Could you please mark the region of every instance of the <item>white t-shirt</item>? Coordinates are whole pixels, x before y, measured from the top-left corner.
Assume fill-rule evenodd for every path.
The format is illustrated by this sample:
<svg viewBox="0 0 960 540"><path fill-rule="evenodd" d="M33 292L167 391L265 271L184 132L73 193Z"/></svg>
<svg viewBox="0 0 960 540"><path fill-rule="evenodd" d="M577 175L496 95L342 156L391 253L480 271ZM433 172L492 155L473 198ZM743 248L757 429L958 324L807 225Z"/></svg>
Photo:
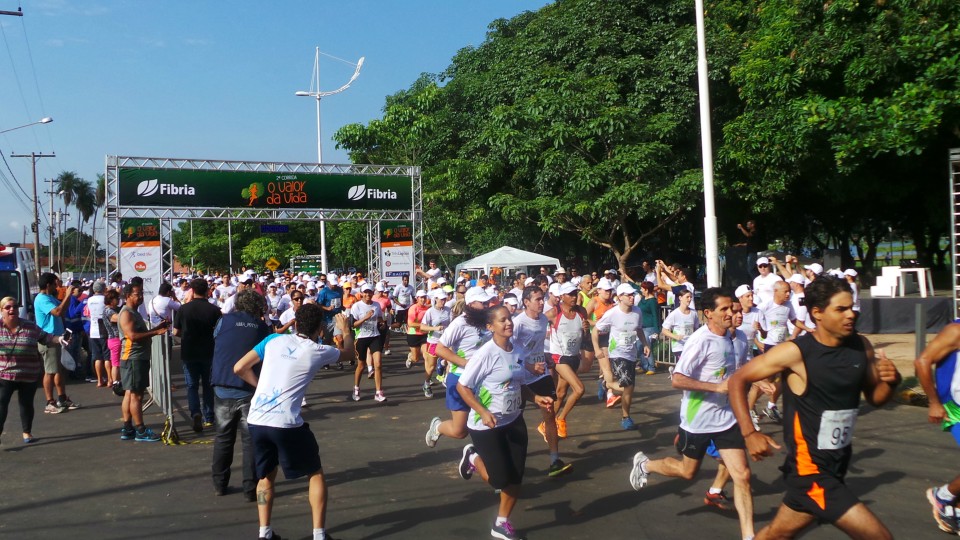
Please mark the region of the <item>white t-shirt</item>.
<svg viewBox="0 0 960 540"><path fill-rule="evenodd" d="M90 328L89 337L93 339L106 338L106 335L101 336L99 323L102 319L105 306L104 301L104 295L100 294L96 294L87 298L87 309L89 312Z"/></svg>
<svg viewBox="0 0 960 540"><path fill-rule="evenodd" d="M743 323L737 328L744 333L751 346L749 357L752 358L752 345L756 337L757 331L755 327L755 323L759 322L760 313L756 306L752 306L750 310L746 312L743 312Z"/></svg>
<svg viewBox="0 0 960 540"><path fill-rule="evenodd" d="M739 369L747 362L752 359L752 350L753 342L745 333L737 327L732 334L736 367L735 369Z"/></svg>
<svg viewBox="0 0 960 540"><path fill-rule="evenodd" d="M436 284L442 273L439 268L432 268L425 271L428 277L428 282L431 287Z"/></svg>
<svg viewBox="0 0 960 540"><path fill-rule="evenodd" d="M474 353L492 338L492 333L486 330L480 330L468 324L463 316L454 318L438 342L469 362L473 357ZM462 373L462 369L452 363L449 367L450 374L458 375Z"/></svg>
<svg viewBox="0 0 960 540"><path fill-rule="evenodd" d="M262 362L262 366L257 387L251 402L247 423L254 425L282 428L294 428L304 424L300 414L302 400L308 386L320 368L338 361L340 356L339 350L334 347L322 345L297 335L279 334L271 334L254 347Z"/></svg>
<svg viewBox="0 0 960 540"><path fill-rule="evenodd" d="M235 311L235 306L237 295L235 294L229 297L222 303L221 311L224 315Z"/></svg>
<svg viewBox="0 0 960 540"><path fill-rule="evenodd" d="M733 340L728 334L718 336L705 326L692 333L673 371L700 382L719 383L731 376L737 366L737 362ZM680 428L692 433L715 433L725 431L736 423L727 395L719 393L684 390L681 404Z"/></svg>
<svg viewBox="0 0 960 540"><path fill-rule="evenodd" d="M782 281L782 278L776 274L772 272L765 277L759 274L753 281L753 288L756 306L773 301L774 286L777 282Z"/></svg>
<svg viewBox="0 0 960 540"><path fill-rule="evenodd" d="M809 328L814 329L815 325L806 306L802 305L802 300L806 295L794 293L791 297L790 301L796 316L796 320L803 322L803 324ZM791 336L795 328L795 324L788 322L788 326ZM806 331L802 331L799 335L803 335L807 333Z"/></svg>
<svg viewBox="0 0 960 540"><path fill-rule="evenodd" d="M174 313L180 309L181 304L175 300L165 296L155 296L151 301L147 309L150 319L150 323L152 327L158 325L161 319L173 321ZM173 328L171 327L168 331Z"/></svg>
<svg viewBox="0 0 960 540"><path fill-rule="evenodd" d="M682 313L679 307L670 312L663 322L662 328L683 337L679 340L672 339L672 352L680 352L684 350L684 346L688 339L700 326L700 322L695 310L691 309L687 314Z"/></svg>
<svg viewBox="0 0 960 540"><path fill-rule="evenodd" d="M520 311L513 318L514 329L511 340L518 355L525 365L532 366L545 359L544 349L543 345L549 324L546 317L542 314L536 319L530 318L525 311ZM531 373L528 383L551 375L548 367L543 374L538 376Z"/></svg>
<svg viewBox="0 0 960 540"><path fill-rule="evenodd" d="M373 301L371 304L367 304L362 301L357 301L351 307L351 314L356 322L363 319L368 313L372 311L373 315L359 326L356 339L370 338L379 336L379 332L377 326L379 320L383 318L380 306L377 302Z"/></svg>
<svg viewBox="0 0 960 540"><path fill-rule="evenodd" d="M521 387L526 381L526 370L519 361L519 356L515 349L509 352L502 349L493 341L489 341L475 353L460 376L459 384L471 389L479 401L496 419L496 425L500 427L510 424L522 414L522 404ZM467 427L472 430L486 430L490 429L482 423L481 415L475 411L470 411Z"/></svg>
<svg viewBox="0 0 960 540"><path fill-rule="evenodd" d="M398 309L403 310L407 309L414 301L415 290L413 286L400 284L395 287L391 295L398 305Z"/></svg>
<svg viewBox="0 0 960 540"><path fill-rule="evenodd" d="M583 336L583 319L578 311L572 311L573 318L569 318L564 315L559 305L555 310L553 320L549 321L551 329L549 334L550 350L549 352L554 355L565 356L578 356Z"/></svg>
<svg viewBox="0 0 960 540"><path fill-rule="evenodd" d="M790 302L780 305L770 302L759 306L760 316L760 326L766 333L766 337L760 341L767 345L776 345L785 341L789 335L788 321L796 320L796 315Z"/></svg>
<svg viewBox="0 0 960 540"><path fill-rule="evenodd" d="M295 313L292 307L282 312L279 318L280 326L285 325L289 322L295 319ZM295 326L291 326L288 330L288 332L292 333Z"/></svg>
<svg viewBox="0 0 960 540"><path fill-rule="evenodd" d="M850 286L852 291L853 303L853 308L852 306L853 311L860 312L861 308L860 304L859 291L859 287L857 283L847 282Z"/></svg>
<svg viewBox="0 0 960 540"><path fill-rule="evenodd" d="M631 307L629 311L625 313L618 307L606 311L596 325L598 332L606 332L610 333L608 352L610 358L620 358L633 362L637 360L638 345L639 341L638 333L642 331L642 314L639 308Z"/></svg>
<svg viewBox="0 0 960 540"><path fill-rule="evenodd" d="M449 308L438 309L432 306L424 315L421 324L428 326L439 326L448 327L452 319L452 315ZM444 330L434 330L427 333L427 342L432 344L439 342Z"/></svg>

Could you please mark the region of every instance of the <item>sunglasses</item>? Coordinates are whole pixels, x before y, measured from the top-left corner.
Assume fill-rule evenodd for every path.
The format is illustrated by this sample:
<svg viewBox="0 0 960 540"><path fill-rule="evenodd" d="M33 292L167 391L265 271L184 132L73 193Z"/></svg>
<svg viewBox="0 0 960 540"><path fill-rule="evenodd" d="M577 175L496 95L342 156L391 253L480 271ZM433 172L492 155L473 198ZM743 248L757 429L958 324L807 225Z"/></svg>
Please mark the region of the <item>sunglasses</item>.
<svg viewBox="0 0 960 540"><path fill-rule="evenodd" d="M11 310L15 310L16 309L16 305L10 304L11 305L6 305L2 307L2 309L7 310L7 309Z"/></svg>
<svg viewBox="0 0 960 540"><path fill-rule="evenodd" d="M293 297L292 296L291 301L302 301L303 299L303 297Z"/></svg>
<svg viewBox="0 0 960 540"><path fill-rule="evenodd" d="M768 264L760 264L759 263L758 268L767 268L771 266Z"/></svg>

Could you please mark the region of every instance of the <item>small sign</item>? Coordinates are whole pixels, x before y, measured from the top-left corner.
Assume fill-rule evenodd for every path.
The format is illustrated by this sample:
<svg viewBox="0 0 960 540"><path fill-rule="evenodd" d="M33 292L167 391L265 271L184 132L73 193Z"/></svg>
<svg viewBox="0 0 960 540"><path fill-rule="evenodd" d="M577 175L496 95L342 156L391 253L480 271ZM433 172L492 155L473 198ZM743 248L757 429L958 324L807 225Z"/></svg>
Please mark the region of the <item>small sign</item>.
<svg viewBox="0 0 960 540"><path fill-rule="evenodd" d="M276 258L272 257L266 261L265 265L268 269L272 271L276 271L280 266L281 264Z"/></svg>
<svg viewBox="0 0 960 540"><path fill-rule="evenodd" d="M289 233L289 225L281 224L260 224L260 230L261 234L282 234Z"/></svg>

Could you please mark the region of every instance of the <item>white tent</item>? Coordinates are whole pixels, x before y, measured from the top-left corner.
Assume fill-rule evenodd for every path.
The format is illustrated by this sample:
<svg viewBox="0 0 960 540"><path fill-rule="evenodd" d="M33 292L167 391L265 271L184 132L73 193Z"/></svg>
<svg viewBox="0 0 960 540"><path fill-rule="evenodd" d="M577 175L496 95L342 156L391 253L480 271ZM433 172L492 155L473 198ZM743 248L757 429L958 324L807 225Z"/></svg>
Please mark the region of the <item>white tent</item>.
<svg viewBox="0 0 960 540"><path fill-rule="evenodd" d="M458 274L462 270L471 271L479 271L489 274L491 268L497 267L505 269L512 268L522 268L530 266L550 266L559 267L561 263L558 259L511 247L505 246L459 264L456 269Z"/></svg>

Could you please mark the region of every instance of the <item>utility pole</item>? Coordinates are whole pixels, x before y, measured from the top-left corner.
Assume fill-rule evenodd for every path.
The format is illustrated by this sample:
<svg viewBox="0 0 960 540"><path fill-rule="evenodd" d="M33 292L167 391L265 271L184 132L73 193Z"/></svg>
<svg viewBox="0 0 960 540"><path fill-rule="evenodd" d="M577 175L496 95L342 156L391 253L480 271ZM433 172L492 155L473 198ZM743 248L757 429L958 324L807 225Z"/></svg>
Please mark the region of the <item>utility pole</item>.
<svg viewBox="0 0 960 540"><path fill-rule="evenodd" d="M54 195L58 193L54 189L54 179L48 179L46 180L50 185L49 190L45 192L45 193L50 195L49 216L48 235L48 267L52 270L53 267L54 253L53 243L54 239L54 226L55 222L54 217ZM39 261L37 263L39 267Z"/></svg>
<svg viewBox="0 0 960 540"><path fill-rule="evenodd" d="M39 214L37 198L37 190L36 163L38 159L48 157L56 157L55 153L45 154L33 152L29 154L11 154L11 157L20 158L30 158L32 163L33 193L33 224L32 228L34 233L34 247L35 265L37 272L37 276L39 280Z"/></svg>

